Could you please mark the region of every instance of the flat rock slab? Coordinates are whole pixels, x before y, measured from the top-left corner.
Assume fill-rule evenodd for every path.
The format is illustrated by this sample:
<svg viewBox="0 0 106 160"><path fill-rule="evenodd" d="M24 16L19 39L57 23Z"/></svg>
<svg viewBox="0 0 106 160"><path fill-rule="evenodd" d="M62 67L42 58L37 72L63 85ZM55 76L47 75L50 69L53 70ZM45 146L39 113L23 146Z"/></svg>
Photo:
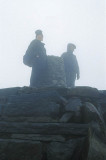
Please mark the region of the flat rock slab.
<svg viewBox="0 0 106 160"><path fill-rule="evenodd" d="M53 142L49 144L48 143L47 150L47 156L48 160L67 160L71 159L69 160L73 159L76 160L81 159L82 156L81 149L85 140L84 138L80 138L78 139L71 139L67 141L64 143L57 142ZM83 158L85 157L83 153ZM79 153L78 151L79 149Z"/></svg>
<svg viewBox="0 0 106 160"><path fill-rule="evenodd" d="M86 97L99 98L100 96L99 91L95 88L84 86L79 87L81 86L73 88L72 89L71 87L69 95L72 96Z"/></svg>
<svg viewBox="0 0 106 160"><path fill-rule="evenodd" d="M27 123L21 122L23 123L19 122L20 123L12 122L0 122L0 133L24 133L28 134L26 133L32 134L30 133L37 134L48 134L52 135L50 134L63 135L70 135L81 136L81 135L83 136L87 134L89 129L89 125L85 124L78 124L66 123L68 124L62 123Z"/></svg>
<svg viewBox="0 0 106 160"><path fill-rule="evenodd" d="M11 140L5 139L7 140L1 140L0 138L0 160L41 160L42 156L42 144L39 142L35 142L34 140L34 142L22 140Z"/></svg>

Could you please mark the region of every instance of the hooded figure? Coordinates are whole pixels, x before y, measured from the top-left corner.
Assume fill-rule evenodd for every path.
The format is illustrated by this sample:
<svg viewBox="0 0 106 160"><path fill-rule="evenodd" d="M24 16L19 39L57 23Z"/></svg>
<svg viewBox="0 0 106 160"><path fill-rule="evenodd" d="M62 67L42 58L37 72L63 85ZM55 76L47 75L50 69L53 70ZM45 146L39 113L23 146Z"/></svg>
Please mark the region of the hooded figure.
<svg viewBox="0 0 106 160"><path fill-rule="evenodd" d="M70 43L67 45L67 52L64 53L60 56L63 58L64 62L64 66L66 78L66 83L67 87L74 87L75 85L75 80L77 77L77 81L80 77L79 68L76 56L73 54L74 50L75 48L76 50L76 46L74 44Z"/></svg>
<svg viewBox="0 0 106 160"><path fill-rule="evenodd" d="M37 87L41 86L44 80L46 68L47 62L46 50L44 46L45 44L40 41L43 41L43 35L41 30L37 30L36 32L35 30L36 38L36 39L31 42L23 58L23 63L28 66L31 67L32 67L32 71L30 81L30 86L33 87Z"/></svg>

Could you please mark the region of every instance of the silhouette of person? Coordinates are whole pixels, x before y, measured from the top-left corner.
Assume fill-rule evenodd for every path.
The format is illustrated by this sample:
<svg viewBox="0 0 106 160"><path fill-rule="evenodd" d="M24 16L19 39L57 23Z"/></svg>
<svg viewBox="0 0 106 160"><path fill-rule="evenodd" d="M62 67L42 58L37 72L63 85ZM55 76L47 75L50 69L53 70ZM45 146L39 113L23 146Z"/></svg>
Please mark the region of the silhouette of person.
<svg viewBox="0 0 106 160"><path fill-rule="evenodd" d="M73 53L76 48L76 46L74 44L70 43L67 45L67 52L65 52L60 56L63 58L64 62L64 66L66 78L66 83L67 87L74 87L75 85L75 81L77 77L77 81L80 77L80 75L78 62L76 57Z"/></svg>
<svg viewBox="0 0 106 160"><path fill-rule="evenodd" d="M36 37L37 38L33 40L30 44L23 58L23 63L26 65L30 67L32 67L32 71L30 81L30 86L33 87L40 87L44 80L46 68L47 63L47 59L46 50L44 46L45 44L40 41L43 41L43 35L41 30L37 30L36 32L35 30Z"/></svg>

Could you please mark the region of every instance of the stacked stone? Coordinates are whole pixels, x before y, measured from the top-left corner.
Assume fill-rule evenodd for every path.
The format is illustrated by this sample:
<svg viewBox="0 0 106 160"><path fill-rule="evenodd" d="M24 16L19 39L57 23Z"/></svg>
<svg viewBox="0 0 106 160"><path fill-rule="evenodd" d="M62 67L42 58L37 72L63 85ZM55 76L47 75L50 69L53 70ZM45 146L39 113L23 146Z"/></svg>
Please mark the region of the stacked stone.
<svg viewBox="0 0 106 160"><path fill-rule="evenodd" d="M62 86L66 86L66 82L64 68L64 63L62 58L57 56L47 56L47 68L43 76L44 76L41 80L40 82L39 80L39 87L47 87Z"/></svg>
<svg viewBox="0 0 106 160"><path fill-rule="evenodd" d="M55 86L65 86L66 82L65 77L64 67L64 63L62 58L57 56L48 56L48 76L47 80L50 85Z"/></svg>
<svg viewBox="0 0 106 160"><path fill-rule="evenodd" d="M77 160L106 160L106 148L105 125L103 117L101 112L102 104L105 106L105 101L101 101L106 97L106 95L103 95L96 89L88 87L78 87L70 89L60 87L44 88L39 89L27 87L21 88L12 88L4 89L0 90L0 160L70 160L68 159Z"/></svg>

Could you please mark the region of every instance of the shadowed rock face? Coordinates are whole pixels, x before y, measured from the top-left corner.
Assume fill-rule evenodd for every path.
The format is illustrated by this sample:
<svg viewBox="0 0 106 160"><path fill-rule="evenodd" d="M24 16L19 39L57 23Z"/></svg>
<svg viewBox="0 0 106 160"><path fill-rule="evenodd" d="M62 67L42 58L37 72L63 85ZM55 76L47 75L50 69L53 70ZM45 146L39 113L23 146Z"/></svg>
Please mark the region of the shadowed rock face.
<svg viewBox="0 0 106 160"><path fill-rule="evenodd" d="M70 89L63 87L49 87L37 89L37 88L24 87L22 88L18 87L16 88L9 88L0 90L0 160L106 160L106 129L105 131L106 123L106 96L105 91L98 91L97 89L89 87L77 87Z"/></svg>

